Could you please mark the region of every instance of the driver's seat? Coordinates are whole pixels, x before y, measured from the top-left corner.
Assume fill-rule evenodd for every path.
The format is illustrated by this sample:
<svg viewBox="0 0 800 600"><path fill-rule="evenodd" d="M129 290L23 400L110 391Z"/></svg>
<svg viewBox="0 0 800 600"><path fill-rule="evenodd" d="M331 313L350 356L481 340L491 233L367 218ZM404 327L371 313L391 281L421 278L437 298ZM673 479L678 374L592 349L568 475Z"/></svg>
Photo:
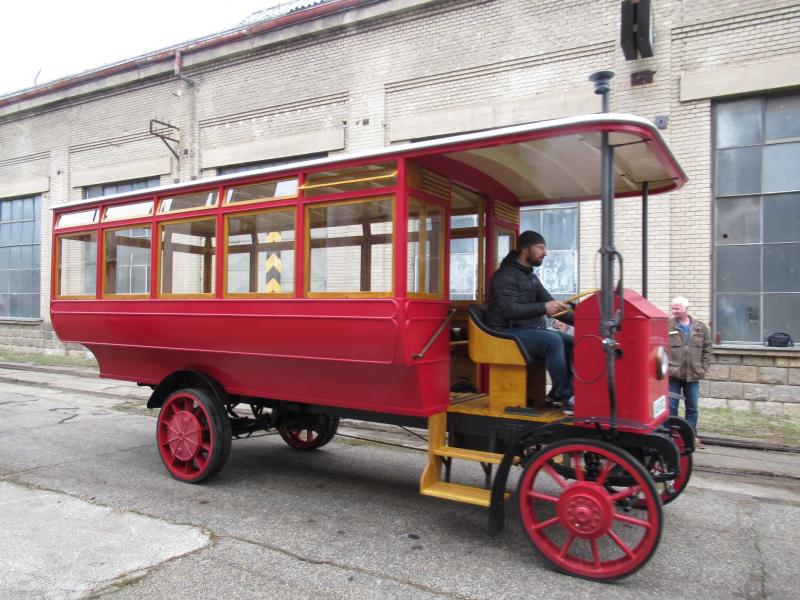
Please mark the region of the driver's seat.
<svg viewBox="0 0 800 600"><path fill-rule="evenodd" d="M510 407L545 407L546 365L531 356L519 338L505 331L490 328L487 324L487 310L485 305L475 304L468 307L469 356L472 362L489 365L489 399L491 412L503 412Z"/></svg>

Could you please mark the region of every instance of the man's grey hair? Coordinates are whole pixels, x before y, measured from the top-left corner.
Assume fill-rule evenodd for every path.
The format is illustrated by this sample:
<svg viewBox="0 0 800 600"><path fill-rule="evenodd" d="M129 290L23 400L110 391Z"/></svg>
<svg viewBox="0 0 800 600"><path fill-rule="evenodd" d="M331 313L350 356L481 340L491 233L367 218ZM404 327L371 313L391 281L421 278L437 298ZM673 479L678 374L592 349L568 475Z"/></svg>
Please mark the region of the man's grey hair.
<svg viewBox="0 0 800 600"><path fill-rule="evenodd" d="M678 296L674 298L673 298L671 303L673 304L677 304L681 305L685 308L689 308L689 301L686 297L682 296Z"/></svg>

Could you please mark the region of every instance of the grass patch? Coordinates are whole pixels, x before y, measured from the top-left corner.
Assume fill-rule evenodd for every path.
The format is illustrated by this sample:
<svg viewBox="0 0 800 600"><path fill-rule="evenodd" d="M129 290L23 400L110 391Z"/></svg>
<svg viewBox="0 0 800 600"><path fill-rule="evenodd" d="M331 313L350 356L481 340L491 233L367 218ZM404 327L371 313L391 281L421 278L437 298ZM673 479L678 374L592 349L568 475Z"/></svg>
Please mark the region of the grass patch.
<svg viewBox="0 0 800 600"><path fill-rule="evenodd" d="M800 445L800 418L781 414L767 414L754 411L738 411L721 408L700 408L699 431L700 436L707 435L714 435L743 438L781 444Z"/></svg>
<svg viewBox="0 0 800 600"><path fill-rule="evenodd" d="M0 361L22 363L29 363L38 365L57 366L70 366L97 367L97 362L93 359L87 359L76 357L58 355L54 356L42 354L21 354L0 352Z"/></svg>

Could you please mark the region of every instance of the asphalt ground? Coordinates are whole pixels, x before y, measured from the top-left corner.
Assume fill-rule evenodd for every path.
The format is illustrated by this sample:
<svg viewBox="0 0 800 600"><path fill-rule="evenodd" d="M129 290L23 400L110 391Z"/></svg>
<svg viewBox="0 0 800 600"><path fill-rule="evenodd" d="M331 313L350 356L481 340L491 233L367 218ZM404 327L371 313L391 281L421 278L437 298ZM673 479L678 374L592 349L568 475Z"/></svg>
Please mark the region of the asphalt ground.
<svg viewBox="0 0 800 600"><path fill-rule="evenodd" d="M796 598L800 584L797 524L800 520L800 455L710 446L696 454L697 469L685 493L664 509L665 524L659 549L643 570L616 584L599 584L556 574L532 551L511 507L503 534L493 539L486 535L486 510L419 496L418 483L424 459L417 433L362 423L349 423L329 446L309 454L291 450L274 434L235 442L227 465L217 478L205 485L187 485L170 478L161 464L155 444L155 418L141 407L149 392L134 385L100 379L74 369L0 370L0 598L160 598L189 597L230 598L563 598L612 596L622 598ZM460 481L478 483L483 479L479 467L457 470Z"/></svg>

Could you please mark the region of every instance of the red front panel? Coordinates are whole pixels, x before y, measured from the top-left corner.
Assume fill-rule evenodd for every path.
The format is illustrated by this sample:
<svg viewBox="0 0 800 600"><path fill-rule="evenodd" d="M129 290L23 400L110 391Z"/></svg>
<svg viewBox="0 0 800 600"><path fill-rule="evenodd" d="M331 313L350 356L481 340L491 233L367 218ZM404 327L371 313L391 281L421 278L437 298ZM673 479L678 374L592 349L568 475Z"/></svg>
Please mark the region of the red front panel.
<svg viewBox="0 0 800 600"><path fill-rule="evenodd" d="M195 369L212 375L231 393L380 412L425 416L445 409L448 402L449 368L447 332L443 333L420 361L411 357L422 348L446 316L447 303L405 302L392 299L246 300L202 300L52 301L52 319L54 328L62 340L86 345L97 357L103 377L157 384L175 370Z"/></svg>
<svg viewBox="0 0 800 600"><path fill-rule="evenodd" d="M667 316L648 301L632 290L624 290L624 317L620 331L616 335L621 355L615 362L617 413L618 418L645 424L650 430L658 426L668 417L668 377L659 378L657 366L658 347L667 348ZM575 417L610 417L610 408L606 367L606 354L603 349L599 329L600 320L599 297L595 294L580 304L575 312Z"/></svg>

